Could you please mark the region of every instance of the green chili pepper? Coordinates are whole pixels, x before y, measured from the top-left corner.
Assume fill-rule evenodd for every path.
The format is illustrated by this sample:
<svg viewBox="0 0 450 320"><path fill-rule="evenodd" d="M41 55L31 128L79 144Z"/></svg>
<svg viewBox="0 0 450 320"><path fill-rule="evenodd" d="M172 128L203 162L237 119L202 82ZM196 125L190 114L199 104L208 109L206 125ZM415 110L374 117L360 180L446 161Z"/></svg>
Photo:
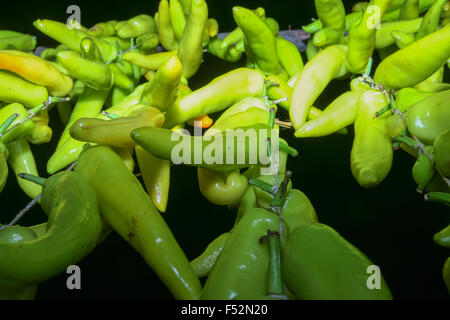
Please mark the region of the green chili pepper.
<svg viewBox="0 0 450 320"><path fill-rule="evenodd" d="M445 247L450 248L450 225L448 225L448 226L439 232L434 235L433 240L439 245Z"/></svg>
<svg viewBox="0 0 450 320"><path fill-rule="evenodd" d="M100 37L114 36L116 33L115 27L119 21L115 20L111 20L106 22L101 22L96 24L88 30L88 34L93 36Z"/></svg>
<svg viewBox="0 0 450 320"><path fill-rule="evenodd" d="M446 26L438 31L428 35L406 47L399 50L380 62L375 72L374 79L375 83L381 83L385 88L398 89L413 86L429 77L439 69L447 60L450 55L450 41L446 40L450 37L450 26Z"/></svg>
<svg viewBox="0 0 450 320"><path fill-rule="evenodd" d="M148 33L140 36L136 39L136 43L139 49L142 51L150 53L150 52L154 53L159 43L159 39L158 34L154 33Z"/></svg>
<svg viewBox="0 0 450 320"><path fill-rule="evenodd" d="M150 84L144 89L141 95L140 103L155 107L161 110L164 110L171 106L176 101L181 83L182 69L183 69L180 60L175 56L168 60L159 68Z"/></svg>
<svg viewBox="0 0 450 320"><path fill-rule="evenodd" d="M145 14L141 14L128 20L117 29L116 27L117 35L122 38L135 38L146 33L154 33L156 30L156 26L153 17ZM117 28L117 23L116 26Z"/></svg>
<svg viewBox="0 0 450 320"><path fill-rule="evenodd" d="M82 150L82 146L86 143L74 139L70 137L70 127L79 119L85 117L94 117L99 114L110 91L99 91L86 87L83 93L78 99L70 118L68 125L65 128L61 136L54 154L50 158L47 163L47 171L51 174L75 162Z"/></svg>
<svg viewBox="0 0 450 320"><path fill-rule="evenodd" d="M213 55L220 58L220 59L231 62L235 62L239 61L242 55L242 52L238 51L234 46L225 47L223 50L222 48L224 41L220 39L220 38L216 36L211 38L208 44L208 52Z"/></svg>
<svg viewBox="0 0 450 320"><path fill-rule="evenodd" d="M376 26L373 21L374 7L376 7L380 19L385 13L392 0L372 0L365 11L361 20L358 24L354 24L350 30L347 41L348 49L346 65L350 72L358 74L364 71L375 48Z"/></svg>
<svg viewBox="0 0 450 320"><path fill-rule="evenodd" d="M81 40L89 35L81 30L74 29L70 29L66 24L55 21L43 19L39 19L33 22L33 24L38 30L62 44L68 47L68 48L77 52L80 52L80 46ZM98 48L102 54L103 59L106 61L111 61L116 59L118 55L117 47L109 42L101 38L92 37Z"/></svg>
<svg viewBox="0 0 450 320"><path fill-rule="evenodd" d="M135 151L140 170L143 178L145 187L156 208L161 212L165 212L167 207L169 194L170 182L170 161L157 158L153 156L138 146L136 146Z"/></svg>
<svg viewBox="0 0 450 320"><path fill-rule="evenodd" d="M175 33L171 24L170 9L168 0L161 0L159 4L158 15L158 31L160 40L162 45L166 50L170 51L178 49L178 43L175 37Z"/></svg>
<svg viewBox="0 0 450 320"><path fill-rule="evenodd" d="M409 45L415 41L415 37L414 34L406 33L405 33L401 31L392 31L392 33L391 33L397 46L401 49Z"/></svg>
<svg viewBox="0 0 450 320"><path fill-rule="evenodd" d="M400 20L410 20L415 19L419 17L419 1L417 0L406 0L404 5L400 8L400 17L399 15Z"/></svg>
<svg viewBox="0 0 450 320"><path fill-rule="evenodd" d="M329 226L319 223L303 224L290 233L285 245L282 249L283 253L283 271L285 282L297 299L306 300L326 299L331 300L393 300L388 286L381 275L379 279L380 288L369 289L369 267L375 265L361 251L346 240L337 232Z"/></svg>
<svg viewBox="0 0 450 320"><path fill-rule="evenodd" d="M396 104L398 110L402 112L406 111L413 105L417 102L418 102L433 95L434 93L427 92L423 92L417 89L413 88L404 88L395 92Z"/></svg>
<svg viewBox="0 0 450 320"><path fill-rule="evenodd" d="M434 160L436 169L440 172L441 176L450 177L450 151L449 153L450 147L450 129L441 133L435 140L433 144L434 154Z"/></svg>
<svg viewBox="0 0 450 320"><path fill-rule="evenodd" d="M35 126L34 122L30 119L26 120L25 119L29 118L29 114L22 104L16 103L11 104L7 105L0 109L0 123L3 123L13 115L16 114L18 115L14 120L9 126L9 130L10 129L17 125L20 126L8 132L8 129L0 134L0 141L6 145L19 139L27 137L31 135L33 131ZM19 123L24 122L21 124Z"/></svg>
<svg viewBox="0 0 450 320"><path fill-rule="evenodd" d="M416 136L419 140L428 145L432 145L436 137L441 133L449 129L450 129L450 122L447 120L450 119L450 90L446 90L435 94L427 98L416 103L408 109L407 118L407 126L408 130L412 135Z"/></svg>
<svg viewBox="0 0 450 320"><path fill-rule="evenodd" d="M337 45L332 45L319 52L314 58L306 63L296 82L292 95L291 104L289 111L291 120L295 129L299 129L305 122L310 109L312 105L328 84L332 79L344 76L348 72L345 65L347 50L347 46Z"/></svg>
<svg viewBox="0 0 450 320"><path fill-rule="evenodd" d="M231 233L227 232L220 235L209 244L202 253L202 254L190 262L191 266L196 274L199 278L206 277L209 275L216 262L226 243L230 237Z"/></svg>
<svg viewBox="0 0 450 320"><path fill-rule="evenodd" d="M300 128L295 131L295 136L299 138L304 137L317 137L331 134L348 126L355 121L357 113L358 102L360 94L352 91L348 91L338 97L327 107L324 110L320 115L315 118L304 123Z"/></svg>
<svg viewBox="0 0 450 320"><path fill-rule="evenodd" d="M0 100L5 102L12 103L18 102L30 108L35 107L41 104L49 98L48 93L45 87L33 84L12 73L5 71L0 71Z"/></svg>
<svg viewBox="0 0 450 320"><path fill-rule="evenodd" d="M134 141L151 154L159 158L166 160L170 160L176 164L182 164L197 166L214 170L223 171L229 171L248 167L253 164L258 165L268 165L270 161L266 154L267 146L267 138L272 138L273 142L277 132L272 132L267 125L254 125L211 137L190 136L189 134L183 134L166 129L149 127L145 127L134 130L131 135Z"/></svg>
<svg viewBox="0 0 450 320"><path fill-rule="evenodd" d="M343 33L345 24L345 9L342 0L315 0L315 6L316 12L324 28L332 28L338 31Z"/></svg>
<svg viewBox="0 0 450 320"><path fill-rule="evenodd" d="M449 83L445 83L443 82L444 76L444 66L442 66L442 67L429 77L423 81L415 85L414 87L422 91L427 92L437 92L445 90L450 89L450 85Z"/></svg>
<svg viewBox="0 0 450 320"><path fill-rule="evenodd" d="M283 220L291 231L297 229L300 225L314 223L319 222L314 208L310 201L304 193L299 190L295 189L287 190L282 199L281 216Z"/></svg>
<svg viewBox="0 0 450 320"><path fill-rule="evenodd" d="M110 70L110 72L107 71L103 73L105 74L109 74L112 78L111 72L113 75L113 81L115 86L129 91L134 89L134 81L129 77L120 69L116 63L111 63L107 65Z"/></svg>
<svg viewBox="0 0 450 320"><path fill-rule="evenodd" d="M412 175L417 185L418 185L416 190L421 193L424 191L426 187L431 181L434 177L436 172L435 172L432 160L428 158L428 156L423 153L420 153L412 169ZM433 149L431 146L424 147L429 156L430 155L433 156Z"/></svg>
<svg viewBox="0 0 450 320"><path fill-rule="evenodd" d="M355 128L355 136L351 152L351 170L354 177L361 186L368 188L378 185L389 174L392 164L393 152L391 139L386 129L384 117L375 118L376 112L381 109L388 103L383 93L375 90L367 90L361 94L358 104L358 110L354 126Z"/></svg>
<svg viewBox="0 0 450 320"><path fill-rule="evenodd" d="M446 205L448 207L450 207L450 193L444 192L430 192L424 195L425 200L428 201L439 203ZM447 187L448 189L448 184Z"/></svg>
<svg viewBox="0 0 450 320"><path fill-rule="evenodd" d="M137 178L129 171L120 158L110 148L103 146L89 147L80 156L74 170L87 179L98 195L101 212L110 225L134 248L138 251L149 265L158 275L172 293L176 299L196 299L200 296L201 286L190 265L188 260L184 254L164 220L155 208Z"/></svg>
<svg viewBox="0 0 450 320"><path fill-rule="evenodd" d="M166 110L166 121L164 125L165 128L171 128L190 119L194 118L203 114L209 114L221 111L246 97L252 97L262 96L264 84L264 75L259 71L246 68L238 68L216 78L205 86L192 92L179 100L173 105Z"/></svg>
<svg viewBox="0 0 450 320"><path fill-rule="evenodd" d="M170 0L169 3L170 20L175 36L178 41L181 39L186 23L186 19L185 14L183 8L178 0Z"/></svg>
<svg viewBox="0 0 450 320"><path fill-rule="evenodd" d="M421 26L416 35L416 40L418 40L429 34L433 33L438 29L440 18L441 13L444 5L449 0L436 0L433 4L428 10L423 19Z"/></svg>
<svg viewBox="0 0 450 320"><path fill-rule="evenodd" d="M127 117L123 117L111 120L106 120L94 118L81 118L74 122L69 131L71 137L79 141L87 142L110 146L121 147L125 147L134 146L134 142L130 136L131 131L139 127L150 126L161 127L164 122L164 116L159 110L153 107L143 106Z"/></svg>
<svg viewBox="0 0 450 320"><path fill-rule="evenodd" d="M306 51L307 60L309 61L319 52L319 48L317 48L314 44L313 40L311 39L310 38L307 42Z"/></svg>
<svg viewBox="0 0 450 320"><path fill-rule="evenodd" d="M281 67L278 59L276 38L268 25L255 13L251 10L241 7L233 7L233 16L236 23L243 31L246 41L246 47L247 57L256 64L257 68L264 72L266 74L277 74L281 72Z"/></svg>
<svg viewBox="0 0 450 320"><path fill-rule="evenodd" d="M208 17L208 8L205 0L192 0L191 6L185 29L180 40L177 54L183 66L183 76L187 79L191 78L196 73L199 68L203 58L203 47L202 42L204 29L205 29Z"/></svg>
<svg viewBox="0 0 450 320"><path fill-rule="evenodd" d="M198 181L200 190L203 196L211 202L218 205L230 205L239 201L245 193L248 186L247 178L240 174L239 171L219 172L199 167L198 170Z"/></svg>
<svg viewBox="0 0 450 320"><path fill-rule="evenodd" d="M86 85L97 90L105 90L111 87L113 80L112 73L108 66L102 63L85 59L81 55L74 51L62 51L58 53L58 62L65 68L66 68L71 75L81 81Z"/></svg>
<svg viewBox="0 0 450 320"><path fill-rule="evenodd" d="M27 140L23 138L12 143L8 144L9 155L8 159L8 163L11 167L15 173L18 183L21 188L29 197L33 199L37 197L42 191L42 187L32 182L26 180L18 176L20 175L18 174L25 173L31 174L35 176L39 176L34 157Z"/></svg>
<svg viewBox="0 0 450 320"><path fill-rule="evenodd" d="M323 47L335 44L340 44L343 36L342 32L332 28L325 28L323 29L318 31L314 34L313 41L314 46L319 47Z"/></svg>
<svg viewBox="0 0 450 320"><path fill-rule="evenodd" d="M122 59L131 63L149 70L158 70L166 61L172 57L177 55L177 51L170 51L157 53L146 55L136 52L131 51L126 53L122 55Z"/></svg>
<svg viewBox="0 0 450 320"><path fill-rule="evenodd" d="M267 285L267 281L269 265L269 251L266 243L262 244L258 240L267 233L267 230L278 230L278 220L275 214L262 209L254 209L245 214L239 222L235 230L233 231L220 254L205 283L202 294L201 299L208 300L252 299L268 298Z"/></svg>
<svg viewBox="0 0 450 320"><path fill-rule="evenodd" d="M276 38L277 48L277 52L280 63L282 67L286 70L290 77L292 77L303 69L303 60L301 55L295 44L279 36Z"/></svg>
<svg viewBox="0 0 450 320"><path fill-rule="evenodd" d="M56 275L65 271L68 266L77 263L94 249L100 236L102 225L95 192L80 175L72 172L62 172L50 177L45 181L42 192L41 205L44 211L49 217L45 235L36 239L20 243L0 243L2 262L0 266L0 285L5 286L18 286L41 283ZM8 231L4 228L0 233Z"/></svg>
<svg viewBox="0 0 450 320"><path fill-rule="evenodd" d="M33 51L36 46L36 37L30 35L8 30L0 30L0 50L10 49L24 51Z"/></svg>

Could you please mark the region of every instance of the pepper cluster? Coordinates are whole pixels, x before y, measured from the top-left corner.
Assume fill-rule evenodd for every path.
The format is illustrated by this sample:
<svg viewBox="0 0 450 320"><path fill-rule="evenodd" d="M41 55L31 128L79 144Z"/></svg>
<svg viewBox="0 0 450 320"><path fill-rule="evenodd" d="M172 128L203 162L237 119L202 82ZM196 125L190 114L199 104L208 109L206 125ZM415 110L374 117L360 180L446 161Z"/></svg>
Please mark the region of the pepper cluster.
<svg viewBox="0 0 450 320"><path fill-rule="evenodd" d="M114 230L135 249L177 299L393 299L389 288L381 275L375 291L368 284L368 271L375 263L331 227L319 222L313 205L302 191L293 188L287 164L289 156L297 157L298 152L279 137L280 127L292 129L295 138L321 137L335 133L348 134L350 125L354 126L354 139L350 157L350 167L355 180L364 188L378 186L390 172L395 150L400 148L417 158L411 173L427 200L450 205L450 85L444 81L444 68L450 65L450 3L446 0L374 0L358 3L347 15L342 0L314 0L318 19L303 27L307 41L305 60L296 44L282 36L277 21L267 16L263 8L234 7L232 13L237 28L224 36L220 35L218 22L210 17L206 0L161 0L155 15L141 14L125 21L110 21L99 23L88 29L73 21L70 25L47 19L35 20L34 28L58 42L56 47L37 51L35 37L11 31L0 31L0 192L4 187L10 165L25 193L39 203L48 217L47 223L29 227L17 225L17 219L0 227L0 299L33 299L39 284L62 272L85 257ZM232 229L216 238L197 259L189 261L163 217L169 198L171 165L196 165L200 192L210 202L236 211L236 221ZM47 165L48 178L40 177L29 144L45 144L53 138L48 114L55 107L65 128ZM236 63L245 59L245 65L218 76L201 88L190 88L190 80L199 70L205 54L211 54L227 62ZM313 106L333 80L349 81L349 89L322 110ZM450 248L449 226L434 236L435 243ZM450 257L444 264L443 277L450 291ZM289 122L278 119L279 107L289 113ZM201 136L189 134L192 129L206 129ZM136 161L143 184L135 174ZM218 161L205 161L203 154ZM207 276L204 286L199 280Z"/></svg>

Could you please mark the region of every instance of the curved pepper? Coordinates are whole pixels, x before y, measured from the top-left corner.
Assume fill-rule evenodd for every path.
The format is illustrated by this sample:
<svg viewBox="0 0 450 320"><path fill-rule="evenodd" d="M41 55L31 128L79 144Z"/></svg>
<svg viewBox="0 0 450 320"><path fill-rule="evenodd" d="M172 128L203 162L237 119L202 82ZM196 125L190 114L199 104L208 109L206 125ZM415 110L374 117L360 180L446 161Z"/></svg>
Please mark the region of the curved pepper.
<svg viewBox="0 0 450 320"><path fill-rule="evenodd" d="M304 193L299 190L295 189L291 189L286 191L286 192L282 199L281 216L283 220L291 231L295 230L298 227L303 224L309 224L319 222L314 208L310 201Z"/></svg>
<svg viewBox="0 0 450 320"><path fill-rule="evenodd" d="M337 232L329 226L319 223L301 225L290 233L285 245L282 249L283 255L283 271L285 282L289 290L294 294L297 299L308 300L326 299L331 300L392 300L392 296L388 287L382 276L380 276L380 288L370 290L368 286L368 268L374 264L361 251L346 240Z"/></svg>
<svg viewBox="0 0 450 320"><path fill-rule="evenodd" d="M85 85L97 90L106 90L111 87L113 80L112 72L105 64L83 58L79 53L72 51L62 51L57 54L58 62L75 78L83 82Z"/></svg>
<svg viewBox="0 0 450 320"><path fill-rule="evenodd" d="M12 73L5 71L0 71L0 101L11 103L20 103L24 105L29 108L33 108L41 104L49 98L47 89L45 87L33 84Z"/></svg>
<svg viewBox="0 0 450 320"><path fill-rule="evenodd" d="M70 135L70 128L75 121L83 117L96 117L100 112L109 93L109 91L98 91L88 87L86 87L81 95L78 99L70 118L68 125L65 128L61 136L54 154L50 158L47 163L47 172L51 174L73 163L78 157L82 150L83 145L86 143L84 142L73 139Z"/></svg>
<svg viewBox="0 0 450 320"><path fill-rule="evenodd" d="M240 60L242 55L243 54L239 51L233 46L225 47L223 50L222 48L224 41L219 38L219 37L216 36L211 38L208 44L208 52L213 55L220 58L220 59L231 62L236 62Z"/></svg>
<svg viewBox="0 0 450 320"><path fill-rule="evenodd" d="M432 145L436 137L441 133L449 129L450 129L450 90L446 90L435 94L427 98L416 103L408 109L407 116L407 125L408 131L413 135L420 139L419 140L428 145Z"/></svg>
<svg viewBox="0 0 450 320"><path fill-rule="evenodd" d="M166 121L163 127L171 128L192 118L205 114L209 114L221 111L246 97L253 97L262 96L264 88L264 75L259 71L246 68L238 68L216 78L202 88L196 90L182 98L166 110Z"/></svg>
<svg viewBox="0 0 450 320"><path fill-rule="evenodd" d="M157 34L155 33L149 33L139 36L136 40L136 46L137 44L139 50L146 52L155 52L157 47L159 44L159 38Z"/></svg>
<svg viewBox="0 0 450 320"><path fill-rule="evenodd" d="M140 99L140 103L155 107L161 110L164 110L171 106L177 99L180 86L181 85L182 67L180 60L175 56L168 59L157 71L154 77L148 86L143 91Z"/></svg>
<svg viewBox="0 0 450 320"><path fill-rule="evenodd" d="M72 90L73 82L71 78L63 74L52 65L43 59L34 55L19 51L9 50L2 50L0 53L0 69L11 71L19 75L26 80L38 85L46 87L49 93L54 96L61 97L67 95Z"/></svg>
<svg viewBox="0 0 450 320"><path fill-rule="evenodd" d="M35 176L39 176L36 164L35 159L29 145L28 141L24 137L12 143L8 144L9 155L8 159L8 163L11 167L15 174L19 185L22 190L32 199L36 198L42 191L42 186L19 177L19 174L23 173L27 173Z"/></svg>
<svg viewBox="0 0 450 320"><path fill-rule="evenodd" d="M233 171L226 173L219 172L199 167L197 172L199 185L200 190L203 196L211 202L218 205L230 205L240 200L246 191L248 184L247 178L239 173L238 171Z"/></svg>
<svg viewBox="0 0 450 320"><path fill-rule="evenodd" d="M276 39L268 25L253 11L242 7L233 7L233 16L236 23L243 31L246 41L246 45L247 57L256 64L257 68L264 72L266 74L276 74L280 73L281 69L278 58L277 51L277 44Z"/></svg>
<svg viewBox="0 0 450 320"><path fill-rule="evenodd" d="M412 34L405 33L401 31L392 31L392 36L394 39L397 46L401 49L409 45L415 41L415 36Z"/></svg>
<svg viewBox="0 0 450 320"><path fill-rule="evenodd" d="M354 126L355 130L355 136L351 152L351 170L354 177L361 186L368 188L378 185L387 176L391 169L393 156L392 142L390 137L386 130L384 117L375 118L375 113L387 105L387 100L383 93L375 90L367 90L361 94L358 104L358 110Z"/></svg>
<svg viewBox="0 0 450 320"><path fill-rule="evenodd" d="M273 142L278 130L272 130L266 125L259 125L244 128L207 138L174 132L168 129L149 127L138 128L131 133L133 140L144 149L151 154L159 158L166 160L170 160L176 164L182 164L196 166L221 171L229 171L237 169L249 167L251 165L268 165L270 160L267 154L268 145L266 139L270 137Z"/></svg>
<svg viewBox="0 0 450 320"><path fill-rule="evenodd" d="M357 92L349 91L344 93L334 100L329 106L324 109L322 113L315 118L306 122L298 129L294 133L297 138L308 137L316 137L328 135L338 131L350 125L355 121L357 113L358 102L360 94Z"/></svg>
<svg viewBox="0 0 450 320"><path fill-rule="evenodd" d="M196 274L199 278L206 277L209 275L223 249L231 234L229 231L220 235L211 242L199 256L190 262L191 266Z"/></svg>
<svg viewBox="0 0 450 320"><path fill-rule="evenodd" d="M106 22L101 22L96 24L88 30L88 34L93 36L102 37L112 36L116 35L115 25L116 26L118 22L117 20L111 20Z"/></svg>
<svg viewBox="0 0 450 320"><path fill-rule="evenodd" d="M26 52L32 51L35 49L37 40L34 36L13 31L5 30L0 30L0 50L11 49L18 50Z"/></svg>
<svg viewBox="0 0 450 320"><path fill-rule="evenodd" d="M16 286L41 283L56 275L65 271L68 266L77 263L94 249L100 236L102 226L95 192L81 176L73 172L62 172L48 178L44 184L42 193L41 204L44 211L49 217L45 235L36 239L22 243L0 243L0 249L2 260L0 267L0 286Z"/></svg>
<svg viewBox="0 0 450 320"><path fill-rule="evenodd" d="M176 299L196 299L200 296L201 286L190 265L188 260L164 220L154 206L138 180L128 169L121 160L110 148L103 146L95 146L87 149L80 155L75 171L87 179L98 195L101 213L108 222L120 235L124 239L139 252L149 265L158 275L172 293Z"/></svg>
<svg viewBox="0 0 450 320"><path fill-rule="evenodd" d="M412 169L412 175L417 185L418 185L416 191L422 193L434 177L435 175L435 170L432 162L422 151L418 156L416 160ZM428 146L424 148L427 153L432 156L434 152L432 146Z"/></svg>
<svg viewBox="0 0 450 320"><path fill-rule="evenodd" d="M164 122L164 115L157 109L153 107L147 107L144 105L139 109L138 109L126 117L121 117L117 119L107 120L92 118L81 118L74 122L69 131L71 137L79 141L87 142L110 146L123 147L134 146L135 142L131 139L130 134L132 130L142 127L149 126L161 127Z"/></svg>
<svg viewBox="0 0 450 320"><path fill-rule="evenodd" d="M122 59L140 67L144 68L148 70L158 70L166 61L172 57L177 55L177 51L170 51L150 54L148 55L133 51L123 53Z"/></svg>
<svg viewBox="0 0 450 320"><path fill-rule="evenodd" d="M419 7L418 5L419 1L417 0L406 0L404 4L400 9L400 14L399 16L400 20L407 20L416 19L419 15Z"/></svg>
<svg viewBox="0 0 450 320"><path fill-rule="evenodd" d="M267 233L267 230L278 230L278 218L274 213L261 209L253 209L244 215L230 236L209 275L204 286L201 299L206 300L256 299L263 297L267 297L267 281L269 265L269 251L266 243L260 244L259 239Z"/></svg>
<svg viewBox="0 0 450 320"><path fill-rule="evenodd" d="M433 4L428 10L424 16L421 26L416 35L416 40L418 40L429 34L435 32L438 28L440 20L440 16L444 5L446 4L448 0L436 0Z"/></svg>
<svg viewBox="0 0 450 320"><path fill-rule="evenodd" d="M121 28L116 28L117 35L122 38L135 38L144 34L149 33L154 33L156 30L156 25L154 19L150 16L145 14L141 14L128 20L119 27Z"/></svg>
<svg viewBox="0 0 450 320"><path fill-rule="evenodd" d="M76 29L70 29L66 24L51 20L43 19L39 19L33 22L33 26L43 33L59 42L60 43L77 52L81 52L80 44L83 38L90 35L80 30ZM110 61L115 60L118 56L118 51L116 46L109 42L101 38L92 37L97 46L101 53L104 61Z"/></svg>
<svg viewBox="0 0 450 320"><path fill-rule="evenodd" d="M208 8L205 0L192 0L191 6L185 29L180 40L177 54L183 66L183 77L187 79L191 78L196 73L199 68L203 58L203 47L202 42L204 29L205 29L208 17Z"/></svg>
<svg viewBox="0 0 450 320"><path fill-rule="evenodd" d="M393 33L394 31L401 32L407 34L412 34L416 33L419 29L422 22L423 18L416 18L418 19L396 21L392 22L386 22L381 24L379 29L376 31L375 38L375 49L386 48L395 43L395 39Z"/></svg>
<svg viewBox="0 0 450 320"><path fill-rule="evenodd" d="M170 8L168 0L162 0L159 2L158 13L157 28L158 30L159 38L163 47L169 51L178 49L178 43L175 37L174 31L171 24L170 12Z"/></svg>
<svg viewBox="0 0 450 320"><path fill-rule="evenodd" d="M445 90L450 89L450 84L448 83L443 82L444 76L444 66L440 68L433 74L428 78L414 86L416 88L424 92L437 92Z"/></svg>
<svg viewBox="0 0 450 320"><path fill-rule="evenodd" d="M149 194L152 201L158 211L162 212L166 211L168 201L170 184L170 161L157 158L150 154L140 147L136 145L135 150L137 159L147 193Z"/></svg>
<svg viewBox="0 0 450 320"><path fill-rule="evenodd" d="M175 36L178 41L181 39L186 23L186 19L185 14L183 10L183 8L178 0L170 0L169 3L170 20Z"/></svg>
<svg viewBox="0 0 450 320"><path fill-rule="evenodd" d="M287 40L280 36L276 37L277 50L278 58L282 67L286 70L290 77L294 76L296 74L302 70L304 65L302 57L297 47L291 42Z"/></svg>
<svg viewBox="0 0 450 320"><path fill-rule="evenodd" d="M312 105L332 79L341 77L348 73L345 64L347 51L347 47L342 45L332 45L319 52L313 59L306 63L296 82L292 95L291 103L289 111L290 118L295 129L299 129L305 122L310 109Z"/></svg>
<svg viewBox="0 0 450 320"><path fill-rule="evenodd" d="M375 83L380 83L386 88L397 89L414 86L427 78L437 71L447 60L450 55L450 41L447 40L450 38L450 26L446 26L438 31L428 35L406 47L395 52L380 62L375 72L374 79Z"/></svg>
<svg viewBox="0 0 450 320"><path fill-rule="evenodd" d="M392 0L372 0L364 12L362 19L358 24L354 24L350 30L347 40L348 49L346 65L350 72L358 74L364 71L374 50L375 44L376 25L372 23L374 12L374 7L377 8L376 12L381 20Z"/></svg>

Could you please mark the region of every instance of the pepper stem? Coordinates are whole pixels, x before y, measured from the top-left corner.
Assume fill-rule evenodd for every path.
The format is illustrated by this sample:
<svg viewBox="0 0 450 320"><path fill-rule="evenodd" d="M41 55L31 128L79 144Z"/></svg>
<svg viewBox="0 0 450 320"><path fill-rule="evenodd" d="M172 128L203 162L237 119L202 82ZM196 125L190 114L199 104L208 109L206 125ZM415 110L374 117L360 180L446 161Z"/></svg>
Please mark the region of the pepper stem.
<svg viewBox="0 0 450 320"><path fill-rule="evenodd" d="M20 114L15 113L9 117L4 123L0 125L0 134L1 134L7 130L14 121L19 115Z"/></svg>
<svg viewBox="0 0 450 320"><path fill-rule="evenodd" d="M295 149L291 147L286 143L280 140L279 145L279 150L285 152L294 157L297 157L298 155L298 151Z"/></svg>
<svg viewBox="0 0 450 320"><path fill-rule="evenodd" d="M268 230L267 234L264 239L268 241L269 251L269 262L268 283L267 287L268 295L283 295L284 293L283 281L281 263L281 243L279 233L275 231Z"/></svg>
<svg viewBox="0 0 450 320"><path fill-rule="evenodd" d="M109 118L110 119L116 119L121 118L119 117L121 116L105 111L100 112L103 113L101 114Z"/></svg>
<svg viewBox="0 0 450 320"><path fill-rule="evenodd" d="M435 202L441 203L449 207L450 207L450 193L440 192L432 192L425 194L425 196L424 197L426 201Z"/></svg>
<svg viewBox="0 0 450 320"><path fill-rule="evenodd" d="M45 178L39 177L31 174L25 173L19 173L18 176L19 177L23 179L27 180L42 186L44 185L47 179Z"/></svg>
<svg viewBox="0 0 450 320"><path fill-rule="evenodd" d="M264 181L254 178L250 178L248 181L249 184L257 187L261 189L266 192L271 193L273 189L273 186L270 184Z"/></svg>

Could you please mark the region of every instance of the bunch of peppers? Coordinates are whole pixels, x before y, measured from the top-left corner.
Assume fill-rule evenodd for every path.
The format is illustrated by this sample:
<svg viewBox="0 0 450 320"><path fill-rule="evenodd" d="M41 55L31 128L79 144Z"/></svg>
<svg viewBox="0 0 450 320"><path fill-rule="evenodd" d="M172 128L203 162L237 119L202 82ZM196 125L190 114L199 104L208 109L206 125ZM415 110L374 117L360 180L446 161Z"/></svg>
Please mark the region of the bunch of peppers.
<svg viewBox="0 0 450 320"><path fill-rule="evenodd" d="M450 204L450 85L444 81L444 68L450 64L450 3L446 0L375 0L357 3L347 15L341 0L314 0L318 19L302 28L307 33L306 60L295 43L282 37L276 20L267 16L264 8L233 7L232 14L237 28L220 38L218 21L210 17L206 0L161 0L155 15L141 14L124 21L111 20L86 28L75 21L67 24L43 18L32 23L36 29L59 43L55 48L36 48L36 37L11 31L0 30L0 192L4 187L10 166L24 192L42 207L49 220L45 223L25 228L13 222L0 227L0 299L34 299L39 284L62 272L88 255L112 232L116 232L135 249L177 299L392 299L389 287L381 276L378 290L370 290L367 280L368 271L375 263L331 227L319 222L313 205L302 191L293 188L287 164L288 157L298 157L298 152L279 137L280 127L292 129L296 138L320 137L336 133L348 135L350 125L354 126L354 139L350 157L350 168L355 179L363 188L378 186L391 171L394 151L400 148L417 158L412 174L426 200ZM170 170L173 165L197 166L199 190L208 201L237 212L234 227L210 243L199 257L189 261L164 219L170 192ZM47 165L48 179L40 176L29 144L46 144L53 138L48 113L56 109L65 128ZM199 70L205 54L211 54L225 61L237 63L245 58L245 64L214 79L204 86L192 89L189 81ZM349 89L324 108L315 108L315 102L333 80L349 81ZM433 236L436 243L450 248L450 225ZM250 131L266 137L254 152L249 137ZM193 147L183 150L182 161L173 161L180 140ZM211 150L221 162L193 161ZM450 257L443 266L443 277L450 291ZM280 121L277 116L279 106L289 113L289 121ZM265 155L269 162L251 161L255 152ZM229 134L230 130L240 130L243 140ZM201 135L190 135L191 128L200 129ZM234 149L227 148L225 141L234 140ZM135 174L137 162L142 181ZM244 161L235 161L241 151ZM226 161L231 151L233 161Z"/></svg>

